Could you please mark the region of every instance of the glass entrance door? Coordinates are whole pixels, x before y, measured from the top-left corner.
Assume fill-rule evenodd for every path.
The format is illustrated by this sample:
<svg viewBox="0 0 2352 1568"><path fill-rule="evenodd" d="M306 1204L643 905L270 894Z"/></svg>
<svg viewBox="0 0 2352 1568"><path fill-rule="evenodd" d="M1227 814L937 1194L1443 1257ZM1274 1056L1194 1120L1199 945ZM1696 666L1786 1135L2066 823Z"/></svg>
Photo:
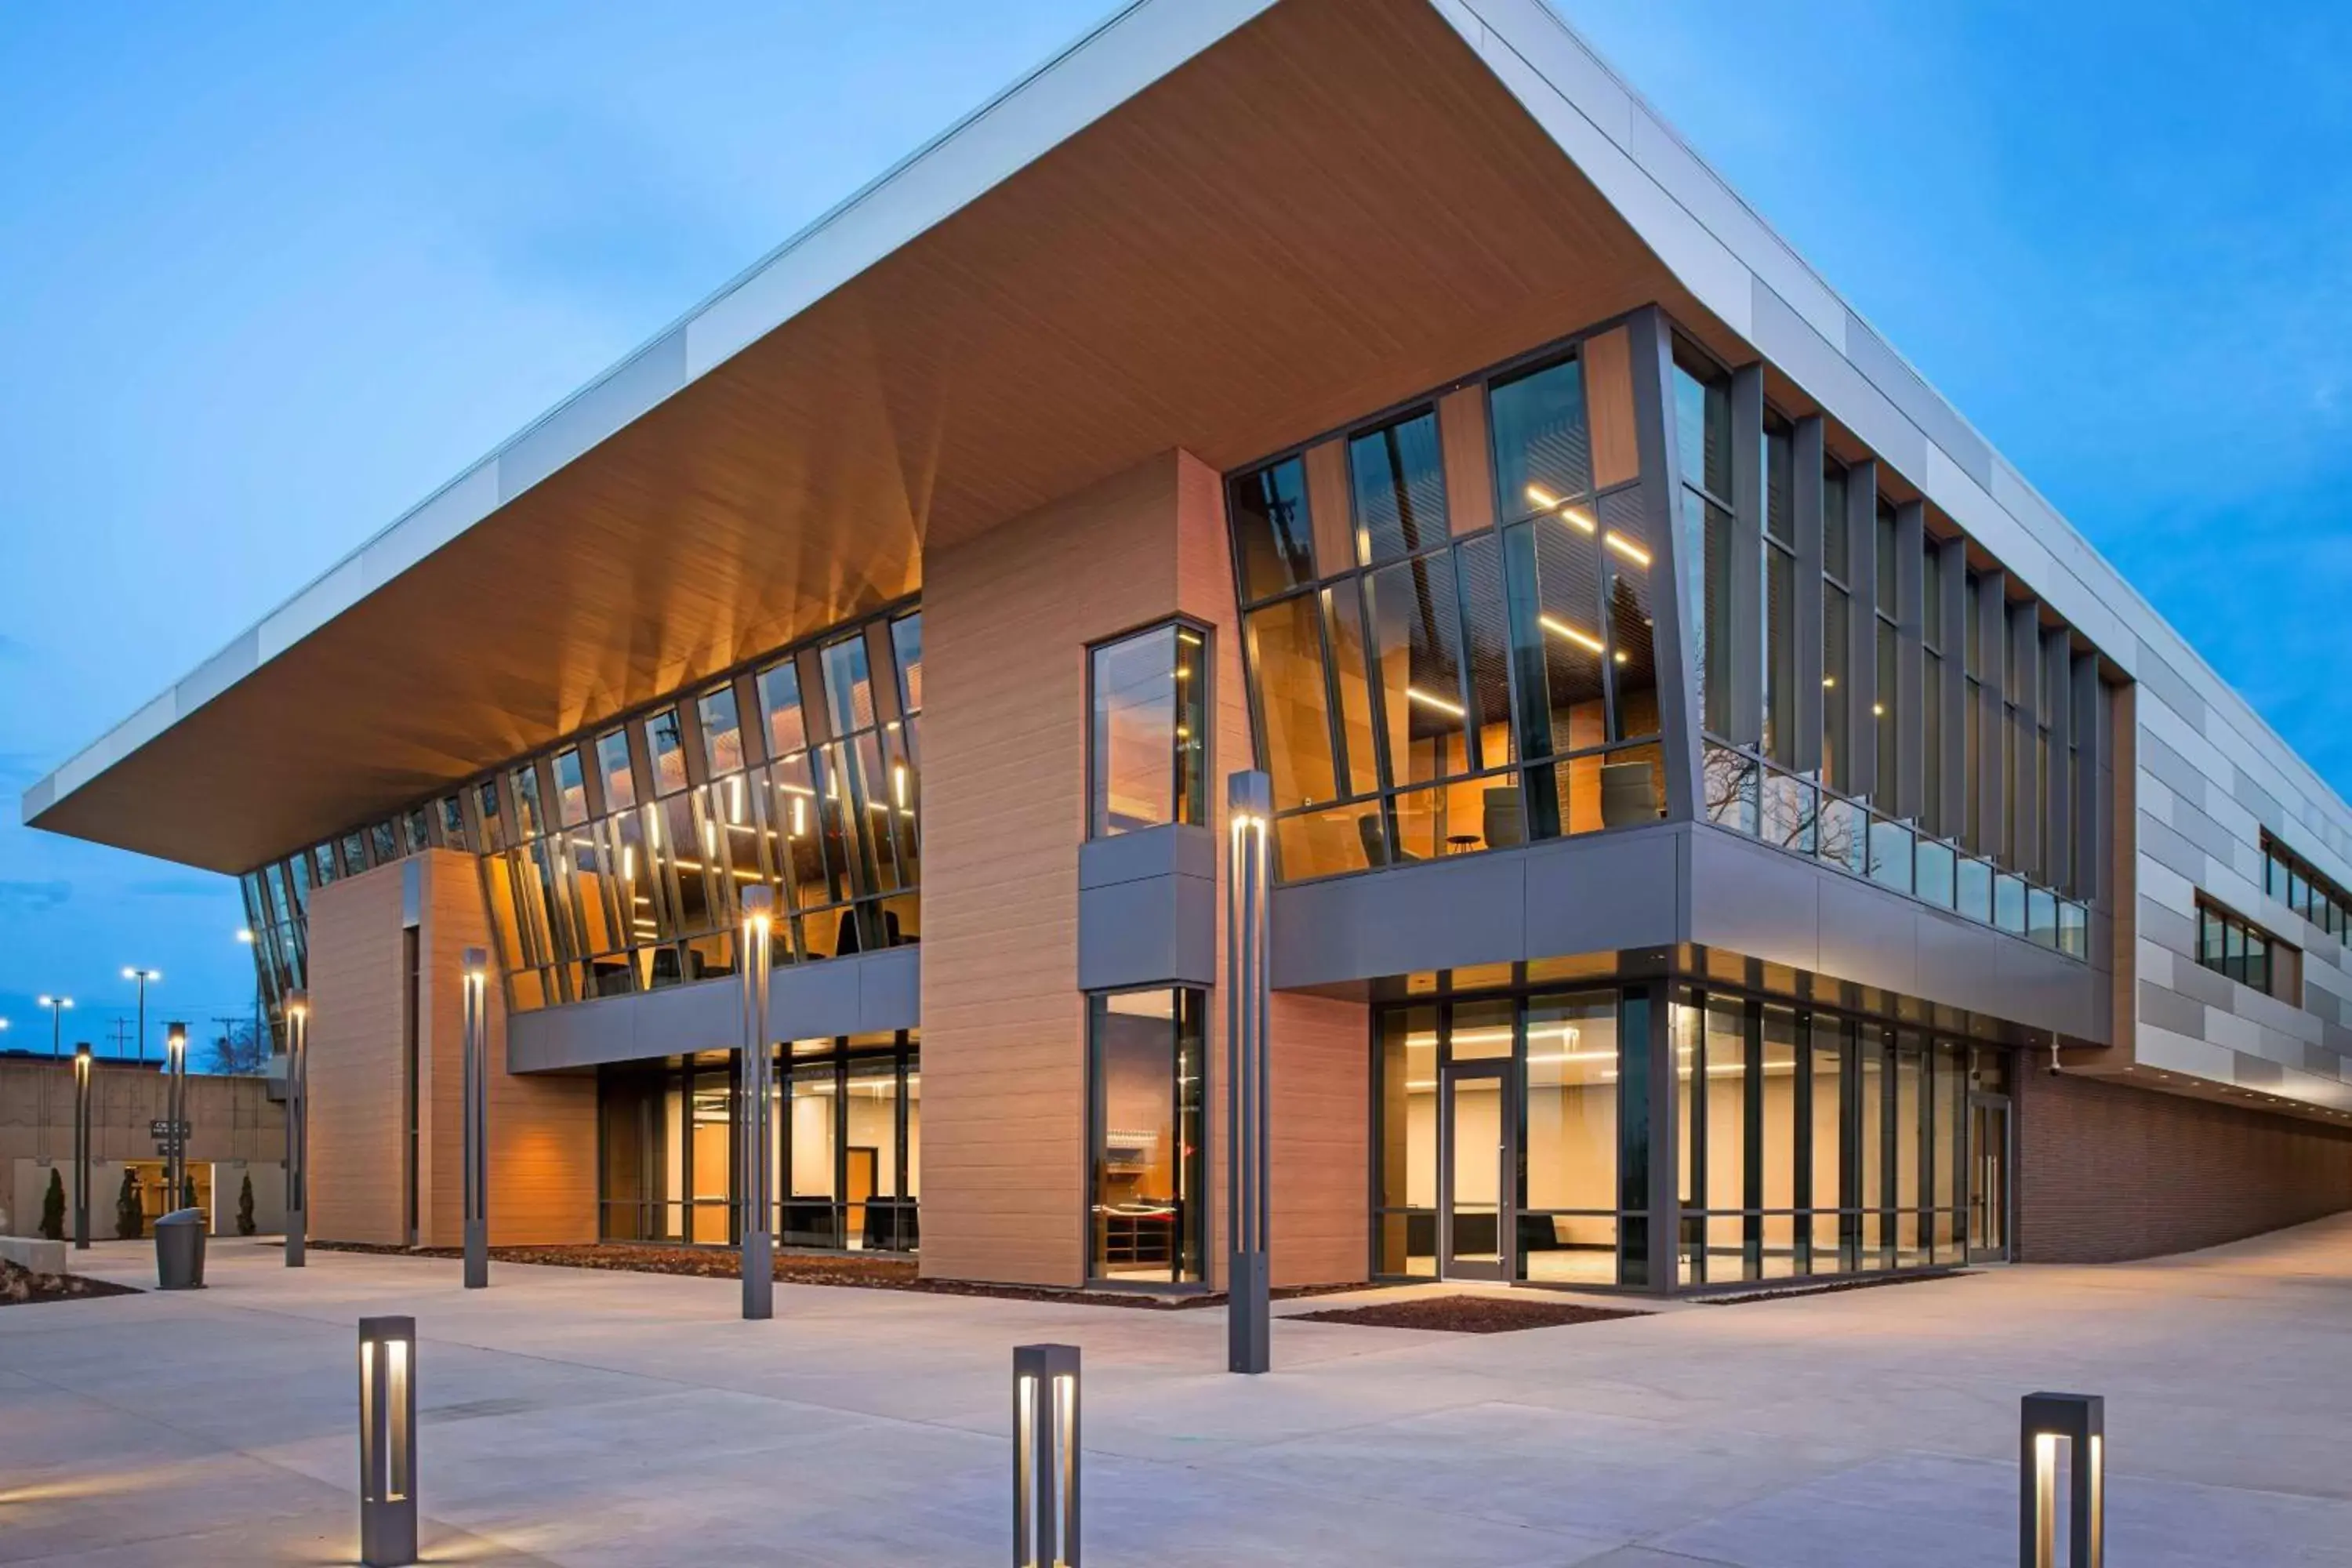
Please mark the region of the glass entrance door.
<svg viewBox="0 0 2352 1568"><path fill-rule="evenodd" d="M1968 1255L1970 1261L2006 1261L2009 1256L2007 1227L2009 1203L2010 1104L2005 1098L1972 1096L1969 1108L1969 1177Z"/></svg>
<svg viewBox="0 0 2352 1568"><path fill-rule="evenodd" d="M1510 1061L1507 1058L1449 1065L1444 1072L1441 1113L1441 1274L1447 1278L1502 1280L1509 1278L1505 1195L1510 1162Z"/></svg>

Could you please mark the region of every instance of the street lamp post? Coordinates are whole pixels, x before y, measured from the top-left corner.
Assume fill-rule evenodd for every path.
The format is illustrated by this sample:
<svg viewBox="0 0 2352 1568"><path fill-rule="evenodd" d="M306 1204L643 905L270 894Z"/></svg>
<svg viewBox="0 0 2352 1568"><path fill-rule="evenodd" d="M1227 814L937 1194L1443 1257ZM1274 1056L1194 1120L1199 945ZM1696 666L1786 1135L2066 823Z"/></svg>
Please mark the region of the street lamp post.
<svg viewBox="0 0 2352 1568"><path fill-rule="evenodd" d="M166 1213L183 1206L186 1184L185 1071L186 1026L176 1021L167 1024L166 1046L168 1079L166 1111L167 1188Z"/></svg>
<svg viewBox="0 0 2352 1568"><path fill-rule="evenodd" d="M770 1233L773 1069L768 1021L773 911L772 891L765 887L752 887L742 892L741 1006L741 1059L739 1073L742 1142L740 1170L742 1213L740 1256L743 1319L762 1321L772 1317L773 1274L772 1237Z"/></svg>
<svg viewBox="0 0 2352 1568"><path fill-rule="evenodd" d="M1230 857L1227 909L1227 1046L1229 1276L1228 1282L1229 1371L1243 1373L1265 1373L1270 1367L1267 1037L1270 1007L1267 890L1270 780L1263 771L1244 771L1229 777Z"/></svg>
<svg viewBox="0 0 2352 1568"><path fill-rule="evenodd" d="M53 1057L61 1055L61 1013L74 1006L73 1000L69 996L43 994L37 998L37 1005L51 1012L53 1023Z"/></svg>
<svg viewBox="0 0 2352 1568"><path fill-rule="evenodd" d="M464 1288L472 1289L488 1287L487 1194L487 949L470 946L463 953L464 1031L463 1036L463 1201Z"/></svg>
<svg viewBox="0 0 2352 1568"><path fill-rule="evenodd" d="M285 1263L288 1268L304 1268L307 1225L307 992L289 989L284 1008L288 1032Z"/></svg>
<svg viewBox="0 0 2352 1568"><path fill-rule="evenodd" d="M91 1047L86 1043L79 1044L74 1058L76 1104L74 1129L75 1197L74 1202L74 1246L79 1251L89 1248L89 1206L90 1112L93 1064Z"/></svg>
<svg viewBox="0 0 2352 1568"><path fill-rule="evenodd" d="M137 1058L142 1064L144 1059L144 994L148 984L162 978L159 971L139 967L124 967L122 976L137 983L138 1010Z"/></svg>

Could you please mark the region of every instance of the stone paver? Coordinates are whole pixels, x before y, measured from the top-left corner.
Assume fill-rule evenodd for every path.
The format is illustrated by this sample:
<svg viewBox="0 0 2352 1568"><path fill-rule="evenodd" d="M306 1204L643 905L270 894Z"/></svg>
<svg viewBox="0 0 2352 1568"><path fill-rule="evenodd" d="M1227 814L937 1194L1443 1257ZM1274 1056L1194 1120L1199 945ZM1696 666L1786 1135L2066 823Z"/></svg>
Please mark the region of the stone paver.
<svg viewBox="0 0 2352 1568"><path fill-rule="evenodd" d="M2352 1215L2189 1258L2101 1268L2011 1268L1941 1281L1486 1337L1286 1321L1276 1331L1276 1373L1255 1380L1223 1374L1223 1315L780 1286L776 1321L742 1324L731 1282L501 1265L488 1292L459 1290L455 1262L313 1252L308 1269L285 1271L273 1246L217 1242L209 1289L0 1310L0 1564L349 1563L355 1548L353 1322L369 1312L412 1312L419 1319L420 1476L428 1561L494 1563L999 1563L1007 1553L1010 1346L1061 1339L1086 1350L1087 1543L1097 1563L1443 1563L1500 1568L1780 1568L2002 1563L2014 1552L2016 1400L2043 1386L2108 1396L2112 1560L2162 1568L2224 1562L2352 1565ZM144 1283L142 1247L97 1246L83 1271Z"/></svg>

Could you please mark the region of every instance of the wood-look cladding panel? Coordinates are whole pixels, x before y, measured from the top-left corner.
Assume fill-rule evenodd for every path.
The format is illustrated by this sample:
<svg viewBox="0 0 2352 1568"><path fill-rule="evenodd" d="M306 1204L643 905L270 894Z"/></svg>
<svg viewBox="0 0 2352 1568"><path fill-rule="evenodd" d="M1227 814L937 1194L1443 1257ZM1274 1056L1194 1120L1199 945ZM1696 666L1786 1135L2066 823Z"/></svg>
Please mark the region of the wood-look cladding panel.
<svg viewBox="0 0 2352 1568"><path fill-rule="evenodd" d="M489 1073L488 1083L489 1236L494 1245L579 1243L596 1240L596 1089L593 1075L515 1075L506 1069L507 1019L503 1001L493 985L488 1008ZM429 1072L432 1245L462 1245L462 1147L463 957L466 948L491 946L479 872L471 856L435 850L422 858L419 1008Z"/></svg>
<svg viewBox="0 0 2352 1568"><path fill-rule="evenodd" d="M1369 1008L1362 1003L1280 993L1273 1000L1270 1023L1271 1275L1276 1286L1359 1281L1369 1276L1370 1060Z"/></svg>
<svg viewBox="0 0 2352 1568"><path fill-rule="evenodd" d="M310 1135L309 1233L317 1239L394 1245L404 1242L405 1174L402 963L402 871L396 864L338 881L314 891L309 908L310 1033L309 1047Z"/></svg>
<svg viewBox="0 0 2352 1568"><path fill-rule="evenodd" d="M1186 448L1222 470L1654 298L1688 318L1700 314L1625 225L1424 0L1287 0L1057 147L352 606L44 815L41 825L224 870L242 869L923 584L922 552L950 549L1161 452Z"/></svg>
<svg viewBox="0 0 2352 1568"><path fill-rule="evenodd" d="M923 1094L924 1272L929 1276L1076 1285L1085 1268L1086 1005L1076 988L1077 850L1086 832L1086 670L1087 644L1174 613L1179 604L1174 521L1181 489L1180 458L1170 453L931 560L925 595Z"/></svg>

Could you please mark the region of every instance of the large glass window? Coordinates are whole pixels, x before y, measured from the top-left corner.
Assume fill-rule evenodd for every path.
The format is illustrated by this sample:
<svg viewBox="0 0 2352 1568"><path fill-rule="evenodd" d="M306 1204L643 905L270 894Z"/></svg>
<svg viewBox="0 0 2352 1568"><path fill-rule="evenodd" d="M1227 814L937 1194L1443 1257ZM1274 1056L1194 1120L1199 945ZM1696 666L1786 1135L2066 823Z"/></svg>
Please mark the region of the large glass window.
<svg viewBox="0 0 2352 1568"><path fill-rule="evenodd" d="M1091 655L1090 835L1100 838L1171 823L1201 824L1207 822L1204 634L1188 626L1168 625L1097 647Z"/></svg>
<svg viewBox="0 0 2352 1568"><path fill-rule="evenodd" d="M1350 438L1349 455L1356 513L1356 542L1362 564L1391 561L1444 542L1447 536L1446 489L1437 418L1433 409L1426 409Z"/></svg>
<svg viewBox="0 0 2352 1568"><path fill-rule="evenodd" d="M1549 1283L1614 1283L1617 1279L1619 1115L1618 998L1612 993L1569 996L1536 996L1526 1004L1516 1258L1518 1279Z"/></svg>
<svg viewBox="0 0 2352 1568"><path fill-rule="evenodd" d="M1655 547L1640 498L1627 334L1614 331L1496 379L1487 391L1498 525L1451 533L1438 415L1424 408L1346 442L1354 561L1317 554L1320 585L1305 589L1314 542L1349 533L1307 518L1309 458L1286 458L1236 477L1230 490L1254 721L1276 800L1276 870L1291 881L1657 820L1664 813L1664 776L1655 650Z"/></svg>
<svg viewBox="0 0 2352 1568"><path fill-rule="evenodd" d="M1234 481L1230 491L1236 554L1244 597L1255 602L1313 582L1317 576L1303 460L1295 458L1267 467ZM1347 563L1336 563L1332 570L1343 569Z"/></svg>
<svg viewBox="0 0 2352 1568"><path fill-rule="evenodd" d="M1175 988L1100 994L1089 998L1090 1212L1088 1273L1092 1279L1183 1283L1202 1280L1206 1234L1207 1183L1202 1137L1203 993Z"/></svg>

